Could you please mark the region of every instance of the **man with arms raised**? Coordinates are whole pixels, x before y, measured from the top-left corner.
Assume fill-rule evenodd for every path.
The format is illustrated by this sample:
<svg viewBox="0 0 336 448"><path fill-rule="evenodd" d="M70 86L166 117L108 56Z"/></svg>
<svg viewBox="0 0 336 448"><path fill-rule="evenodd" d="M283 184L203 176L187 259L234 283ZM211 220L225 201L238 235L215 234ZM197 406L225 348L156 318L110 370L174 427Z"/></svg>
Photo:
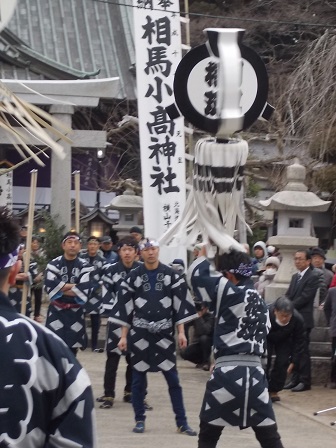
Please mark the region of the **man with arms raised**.
<svg viewBox="0 0 336 448"><path fill-rule="evenodd" d="M283 448L268 391L266 375L261 363L261 358L265 351L266 339L270 324L267 306L256 290L251 279L253 267L251 259L246 253L233 251L216 256L216 272L206 256L206 248L202 247L199 257L193 262L188 271L188 279L198 300L209 302L209 308L215 313L216 321L214 336L214 345L215 367L207 384L200 415L200 427L198 448L215 448L225 426L235 426L241 429L251 427L262 448Z"/></svg>

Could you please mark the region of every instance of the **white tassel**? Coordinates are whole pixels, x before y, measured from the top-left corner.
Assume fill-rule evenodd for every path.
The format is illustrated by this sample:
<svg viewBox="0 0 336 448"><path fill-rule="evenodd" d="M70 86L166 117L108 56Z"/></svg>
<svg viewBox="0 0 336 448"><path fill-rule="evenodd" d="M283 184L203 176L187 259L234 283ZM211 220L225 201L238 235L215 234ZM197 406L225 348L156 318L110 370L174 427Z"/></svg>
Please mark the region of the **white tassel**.
<svg viewBox="0 0 336 448"><path fill-rule="evenodd" d="M246 224L240 207L242 191L237 184L242 182L241 168L245 165L248 154L248 146L246 141L232 139L225 143L219 143L214 139L200 139L195 147L193 186L188 196L185 208L180 218L160 239L160 243L164 245L176 245L182 242L189 246L195 245L200 235L203 241L209 243L213 242L219 249L220 253L228 252L233 249L244 251L243 247L233 238L236 223L238 218Z"/></svg>

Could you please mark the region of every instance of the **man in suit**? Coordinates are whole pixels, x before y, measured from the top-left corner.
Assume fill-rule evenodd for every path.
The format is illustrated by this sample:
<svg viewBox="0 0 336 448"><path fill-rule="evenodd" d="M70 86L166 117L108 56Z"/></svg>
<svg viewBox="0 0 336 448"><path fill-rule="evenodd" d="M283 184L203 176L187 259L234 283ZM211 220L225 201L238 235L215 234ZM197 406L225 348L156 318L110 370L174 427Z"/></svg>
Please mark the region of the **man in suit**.
<svg viewBox="0 0 336 448"><path fill-rule="evenodd" d="M311 365L309 348L310 338L310 333L314 325L314 318L313 313L315 296L319 288L323 285L324 279L321 271L311 267L311 255L309 250L298 250L294 256L294 260L295 266L298 272L292 276L291 282L285 295L293 302L294 308L303 316L305 331L305 342L304 347L299 364L294 367L292 378L290 382L283 389L290 389L294 392L299 392L311 389Z"/></svg>

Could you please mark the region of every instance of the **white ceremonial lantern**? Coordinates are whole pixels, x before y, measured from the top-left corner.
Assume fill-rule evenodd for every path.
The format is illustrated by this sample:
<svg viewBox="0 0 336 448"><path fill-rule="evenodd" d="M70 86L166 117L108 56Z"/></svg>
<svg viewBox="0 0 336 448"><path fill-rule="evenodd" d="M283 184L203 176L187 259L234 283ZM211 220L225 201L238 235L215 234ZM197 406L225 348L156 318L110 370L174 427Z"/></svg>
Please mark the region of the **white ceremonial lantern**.
<svg viewBox="0 0 336 448"><path fill-rule="evenodd" d="M193 187L188 197L186 206L181 217L160 239L161 244L180 244L187 229L187 244L192 247L200 235L204 241L218 246L220 254L234 249L243 251L244 249L233 237L238 220L246 226L241 206L243 198L242 184L244 167L248 154L248 146L246 141L230 137L236 132L246 128L260 117L268 119L274 109L267 103L268 81L266 69L261 59L254 51L242 44L244 30L240 29L205 29L208 40L206 43L189 51L182 60L176 70L174 82L175 103L166 108L172 120L182 115L194 126L216 136L200 140L196 145L195 150L193 180Z"/></svg>

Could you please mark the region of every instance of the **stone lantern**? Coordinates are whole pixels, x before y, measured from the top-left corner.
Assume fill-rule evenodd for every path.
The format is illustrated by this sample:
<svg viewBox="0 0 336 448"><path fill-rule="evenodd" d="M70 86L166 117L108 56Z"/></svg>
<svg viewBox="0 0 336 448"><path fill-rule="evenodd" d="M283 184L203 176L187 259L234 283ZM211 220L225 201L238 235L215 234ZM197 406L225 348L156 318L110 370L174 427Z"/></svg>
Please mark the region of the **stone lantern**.
<svg viewBox="0 0 336 448"><path fill-rule="evenodd" d="M313 236L312 213L327 211L331 203L330 201L323 201L316 195L308 190L307 186L305 185L306 171L305 167L295 161L292 165L288 166L286 171L287 183L283 190L274 194L271 198L259 202L261 206L267 210L276 211L278 216L277 231L277 235L273 236L268 239L268 244L275 246L279 249L282 257L282 261L276 275L273 283L266 288L265 293L265 299L267 303L272 302L287 291L292 275L296 270L294 264L293 256L296 250L303 249L307 249L313 246L318 246L318 239Z"/></svg>
<svg viewBox="0 0 336 448"><path fill-rule="evenodd" d="M113 227L117 232L119 239L129 235L130 227L136 226L143 230L143 226L139 224L139 217L140 213L143 209L143 198L135 194L134 185L134 181L129 179L125 180L125 190L122 195L115 196L112 200L110 204L106 206L106 210L110 209L119 211L119 224Z"/></svg>

